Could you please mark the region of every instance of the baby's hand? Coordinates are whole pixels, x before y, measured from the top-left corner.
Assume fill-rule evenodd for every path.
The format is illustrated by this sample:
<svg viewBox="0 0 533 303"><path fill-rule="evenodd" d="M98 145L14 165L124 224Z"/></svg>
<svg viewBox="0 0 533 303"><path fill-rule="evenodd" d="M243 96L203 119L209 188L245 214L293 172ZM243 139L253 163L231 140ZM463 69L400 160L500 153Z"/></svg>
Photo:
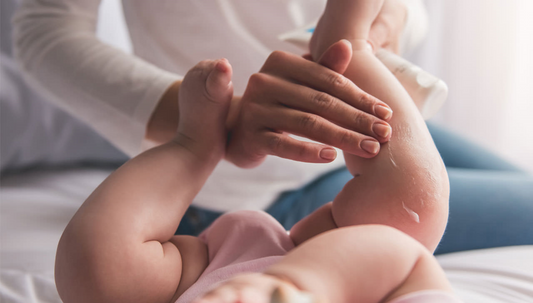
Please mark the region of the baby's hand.
<svg viewBox="0 0 533 303"><path fill-rule="evenodd" d="M231 66L225 58L217 60L206 60L199 63L186 74L179 91L179 120L178 133L174 141L186 147L198 156L220 159L224 158L228 131L225 126L231 99L233 95L232 70Z"/></svg>

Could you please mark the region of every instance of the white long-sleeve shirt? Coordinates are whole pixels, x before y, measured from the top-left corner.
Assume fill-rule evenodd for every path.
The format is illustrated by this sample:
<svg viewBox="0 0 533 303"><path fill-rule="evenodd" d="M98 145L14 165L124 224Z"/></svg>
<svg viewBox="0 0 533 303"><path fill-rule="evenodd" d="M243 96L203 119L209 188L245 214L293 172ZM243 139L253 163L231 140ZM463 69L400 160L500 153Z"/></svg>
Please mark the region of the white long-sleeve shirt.
<svg viewBox="0 0 533 303"><path fill-rule="evenodd" d="M185 0L175 1L151 0L135 0L123 1L124 12L135 55L129 55L98 40L95 35L99 0L24 0L13 20L14 28L15 53L25 74L50 94L61 107L90 125L111 142L131 156L140 152L148 120L161 97L173 82L179 79L200 60L226 57L233 66L235 94L243 93L250 75L258 71L272 50L283 50L299 53L299 49L279 40L278 35L318 19L325 6L326 0L270 0L260 1L238 0ZM314 164L300 163L269 156L261 166L250 170L239 169L226 162L221 162L193 203L198 206L220 211L243 209L264 209L283 191L295 189L323 174L344 164L342 157L329 164ZM410 12L405 33L404 45L413 45L426 29L421 0L403 0L409 4Z"/></svg>

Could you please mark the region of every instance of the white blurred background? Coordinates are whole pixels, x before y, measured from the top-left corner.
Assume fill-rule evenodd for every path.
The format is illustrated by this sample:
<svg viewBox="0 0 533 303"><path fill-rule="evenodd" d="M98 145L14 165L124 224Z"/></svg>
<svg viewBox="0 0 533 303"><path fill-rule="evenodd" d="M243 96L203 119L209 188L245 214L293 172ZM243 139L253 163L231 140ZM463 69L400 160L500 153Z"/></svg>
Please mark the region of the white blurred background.
<svg viewBox="0 0 533 303"><path fill-rule="evenodd" d="M523 168L533 172L533 12L533 0L426 0L430 21L430 31L428 37L418 50L408 56L410 60L441 78L448 84L450 91L449 99L442 110L433 120L437 124L443 125L457 132L504 157ZM101 9L101 19L98 30L99 36L105 41L127 51L132 51L121 10L121 3L117 0L104 0Z"/></svg>
<svg viewBox="0 0 533 303"><path fill-rule="evenodd" d="M422 67L443 79L449 85L450 93L447 103L433 121L458 132L528 170L533 172L533 0L425 0L430 18L430 33L423 45L409 58Z"/></svg>

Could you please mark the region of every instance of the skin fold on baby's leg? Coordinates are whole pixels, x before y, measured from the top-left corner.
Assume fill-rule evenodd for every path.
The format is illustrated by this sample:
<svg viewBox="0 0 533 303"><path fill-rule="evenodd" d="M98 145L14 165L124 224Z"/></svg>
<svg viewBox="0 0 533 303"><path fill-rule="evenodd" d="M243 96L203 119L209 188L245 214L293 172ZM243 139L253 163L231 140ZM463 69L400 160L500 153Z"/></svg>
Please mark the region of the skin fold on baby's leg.
<svg viewBox="0 0 533 303"><path fill-rule="evenodd" d="M389 105L394 113L389 123L393 129L390 141L381 145L381 152L373 159L365 159L344 153L348 169L354 175L334 201L326 205L295 225L291 231L291 236L298 245L321 231L308 232L311 226L339 227L363 224L385 224L403 231L418 240L431 251L435 249L442 236L447 222L449 189L448 177L443 163L424 122L411 98L398 81L373 54L367 43L368 33L372 20L368 18L349 18L350 15L361 14L361 11L350 11L354 9L367 9L367 16L375 16L379 11L378 1L368 0L349 1L345 0L330 0L312 41L311 52L314 58L319 57L322 51L335 41L348 38L353 48L352 59L344 75L366 92L376 97ZM337 25L338 19L346 23L341 27Z"/></svg>

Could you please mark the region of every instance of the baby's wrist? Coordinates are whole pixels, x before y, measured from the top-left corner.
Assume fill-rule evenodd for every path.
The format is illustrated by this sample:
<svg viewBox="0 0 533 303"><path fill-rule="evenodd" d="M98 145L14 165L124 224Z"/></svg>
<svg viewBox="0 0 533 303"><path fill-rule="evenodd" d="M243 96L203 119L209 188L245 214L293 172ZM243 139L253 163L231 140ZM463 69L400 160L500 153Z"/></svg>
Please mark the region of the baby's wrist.
<svg viewBox="0 0 533 303"><path fill-rule="evenodd" d="M184 151L184 153L189 154L191 160L201 166L216 166L221 159L225 156L225 149L222 147L217 147L216 144L211 144L204 142L200 142L178 131L177 135L170 141L167 144Z"/></svg>

